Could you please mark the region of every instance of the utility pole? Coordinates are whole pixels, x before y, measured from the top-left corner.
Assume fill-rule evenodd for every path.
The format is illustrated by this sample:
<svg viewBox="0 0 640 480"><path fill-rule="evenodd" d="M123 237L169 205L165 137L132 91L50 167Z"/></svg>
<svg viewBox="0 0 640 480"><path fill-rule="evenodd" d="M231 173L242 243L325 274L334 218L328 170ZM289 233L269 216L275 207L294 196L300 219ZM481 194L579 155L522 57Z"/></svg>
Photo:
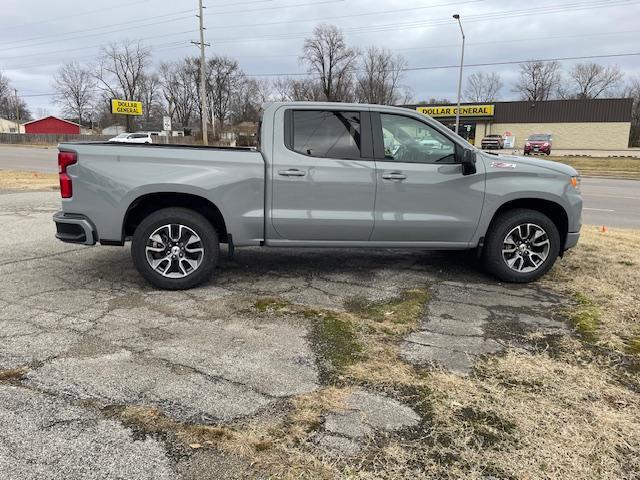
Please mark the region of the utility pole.
<svg viewBox="0 0 640 480"><path fill-rule="evenodd" d="M203 7L203 0L199 0L199 14L197 16L199 20L200 42L195 42L190 42L200 47L200 91L201 101L202 123L202 136L204 145L208 145L207 126L207 119L208 115L207 106L206 81L205 47L211 45L204 42L204 32L205 28L203 24L203 9L207 7Z"/></svg>
<svg viewBox="0 0 640 480"><path fill-rule="evenodd" d="M14 88L15 99L16 117L16 121L18 125L20 124L20 120L19 101L18 96L17 89Z"/></svg>
<svg viewBox="0 0 640 480"><path fill-rule="evenodd" d="M458 134L459 130L460 105L461 101L461 91L463 70L464 58L465 39L465 35L462 27L459 14L454 14L452 18L456 19L459 25L462 36L462 46L461 61L460 66L458 87L457 100L456 120L455 127L455 133Z"/></svg>

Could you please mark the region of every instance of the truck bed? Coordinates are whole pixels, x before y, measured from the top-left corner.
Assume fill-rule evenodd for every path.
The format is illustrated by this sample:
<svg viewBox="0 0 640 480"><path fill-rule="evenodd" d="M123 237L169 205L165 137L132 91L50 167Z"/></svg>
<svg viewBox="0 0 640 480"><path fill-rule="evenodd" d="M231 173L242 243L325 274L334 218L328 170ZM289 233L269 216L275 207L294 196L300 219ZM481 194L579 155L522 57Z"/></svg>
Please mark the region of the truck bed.
<svg viewBox="0 0 640 480"><path fill-rule="evenodd" d="M73 197L62 201L64 214L73 215L81 214L89 218L95 225L96 241L108 243L120 243L125 240L126 234L123 225L131 208L150 196L160 199L172 195L194 196L206 199L224 214L224 220L238 245L258 245L264 240L264 213L265 161L260 152L253 148L245 147L214 147L195 145L146 144L131 144L112 142L70 142L59 144L60 152L76 152L78 161L67 169L73 183Z"/></svg>
<svg viewBox="0 0 640 480"><path fill-rule="evenodd" d="M174 148L201 149L210 150L233 151L257 151L257 147L249 147L215 146L191 144L165 144L163 143L139 144L120 142L98 141L78 141L74 142L64 142L59 145L95 145L116 146L136 148L144 147L163 148L169 149Z"/></svg>

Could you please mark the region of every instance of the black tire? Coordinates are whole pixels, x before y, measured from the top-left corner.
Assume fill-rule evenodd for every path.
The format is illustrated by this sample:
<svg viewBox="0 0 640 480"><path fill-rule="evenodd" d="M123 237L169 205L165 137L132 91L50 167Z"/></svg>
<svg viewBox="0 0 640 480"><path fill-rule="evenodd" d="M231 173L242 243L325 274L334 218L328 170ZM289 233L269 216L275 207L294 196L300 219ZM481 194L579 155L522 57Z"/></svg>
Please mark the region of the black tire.
<svg viewBox="0 0 640 480"><path fill-rule="evenodd" d="M134 233L131 248L131 253L134 265L138 271L149 283L161 289L172 290L185 290L201 284L210 278L218 262L219 254L219 239L216 231L209 221L199 213L185 208L165 208L152 213L139 224ZM181 278L169 278L154 270L147 259L147 243L151 235L162 226L171 224L182 225L192 230L200 238L200 242L203 251L199 266Z"/></svg>
<svg viewBox="0 0 640 480"><path fill-rule="evenodd" d="M486 235L482 255L484 265L488 272L505 282L520 283L526 283L534 281L544 275L554 264L560 252L560 236L557 228L551 219L539 211L527 209L514 209L503 213L493 221ZM538 226L545 232L549 241L549 250L546 258L535 270L528 272L519 272L509 267L503 256L504 240L513 229L524 224L533 224Z"/></svg>

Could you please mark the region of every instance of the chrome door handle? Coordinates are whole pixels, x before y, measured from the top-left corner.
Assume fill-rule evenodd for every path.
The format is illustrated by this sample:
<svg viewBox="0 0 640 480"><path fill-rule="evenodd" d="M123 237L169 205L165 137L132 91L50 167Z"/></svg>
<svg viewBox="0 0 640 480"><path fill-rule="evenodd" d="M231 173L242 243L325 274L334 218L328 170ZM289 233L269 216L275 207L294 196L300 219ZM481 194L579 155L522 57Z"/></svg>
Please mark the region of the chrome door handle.
<svg viewBox="0 0 640 480"><path fill-rule="evenodd" d="M382 178L388 180L403 180L407 178L404 174L396 172L391 173L384 174L383 173Z"/></svg>
<svg viewBox="0 0 640 480"><path fill-rule="evenodd" d="M280 170L279 169L278 174L282 176L290 176L301 177L306 175L306 172L296 169L290 169L288 170Z"/></svg>

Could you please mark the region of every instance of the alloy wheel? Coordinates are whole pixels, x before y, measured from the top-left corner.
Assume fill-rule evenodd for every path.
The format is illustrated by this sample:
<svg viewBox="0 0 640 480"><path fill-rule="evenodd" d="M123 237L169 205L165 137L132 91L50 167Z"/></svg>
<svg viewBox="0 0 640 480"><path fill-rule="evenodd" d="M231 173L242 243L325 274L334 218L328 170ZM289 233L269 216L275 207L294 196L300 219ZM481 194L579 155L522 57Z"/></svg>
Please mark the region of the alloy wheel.
<svg viewBox="0 0 640 480"><path fill-rule="evenodd" d="M550 242L548 234L543 228L536 224L530 223L524 223L513 228L505 237L503 242L502 255L504 261L510 269L520 273L527 273L535 271L545 262L549 255L550 247Z"/></svg>
<svg viewBox="0 0 640 480"><path fill-rule="evenodd" d="M198 269L202 262L205 254L204 245L201 239L193 229L181 224L167 224L158 228L148 237L145 249L146 259L152 269L161 275L168 278L183 278L188 276Z"/></svg>

